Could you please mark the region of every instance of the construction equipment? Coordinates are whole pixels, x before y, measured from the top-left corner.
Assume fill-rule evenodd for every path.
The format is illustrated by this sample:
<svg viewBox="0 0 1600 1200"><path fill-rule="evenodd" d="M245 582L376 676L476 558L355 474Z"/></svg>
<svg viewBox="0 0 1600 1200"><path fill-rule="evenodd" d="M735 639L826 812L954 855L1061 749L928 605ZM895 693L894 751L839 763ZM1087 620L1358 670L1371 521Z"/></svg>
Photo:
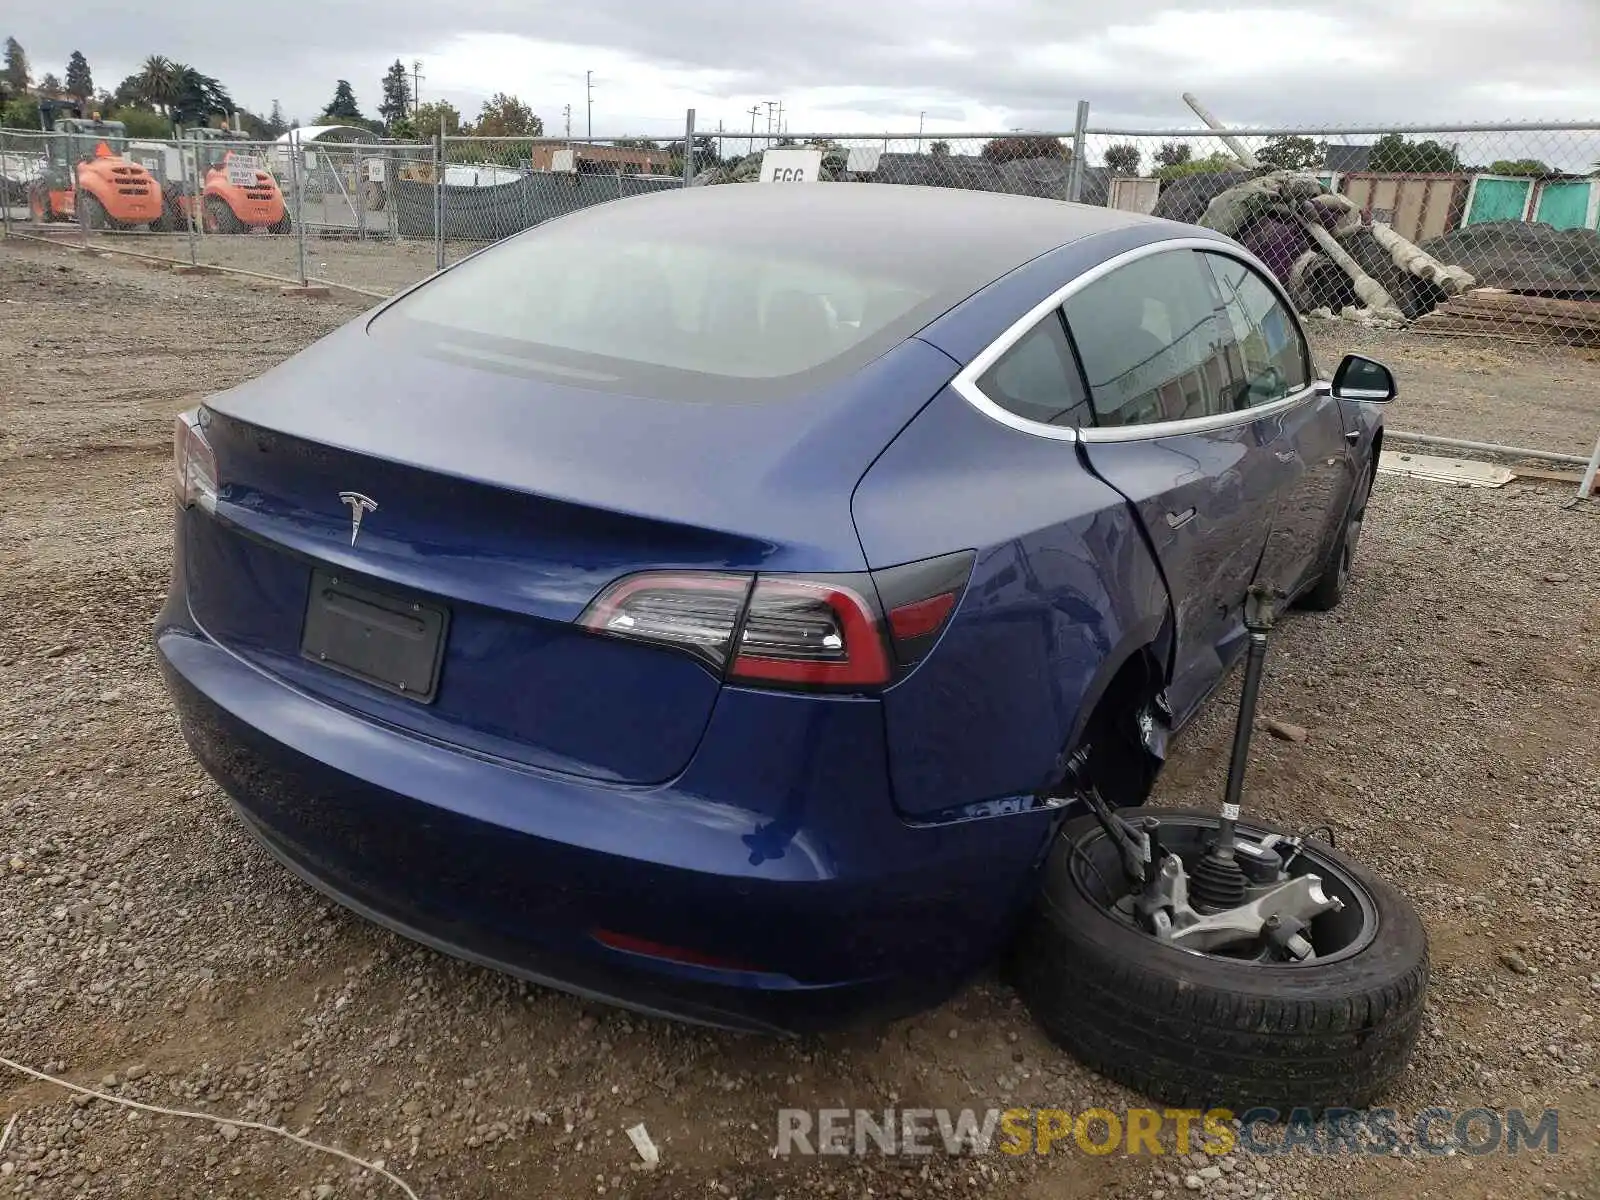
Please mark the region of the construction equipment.
<svg viewBox="0 0 1600 1200"><path fill-rule="evenodd" d="M29 187L29 204L35 223L78 220L90 230L121 230L158 221L162 213L160 189L145 167L122 157L128 143L124 123L102 120L95 114L87 118L77 115L54 120L42 168Z"/></svg>
<svg viewBox="0 0 1600 1200"><path fill-rule="evenodd" d="M164 210L151 227L161 232L181 228L187 219L207 233L234 234L260 229L276 234L288 234L293 226L281 190L262 157L252 154L226 129L200 127L182 131L176 142L133 142L127 151L159 180Z"/></svg>

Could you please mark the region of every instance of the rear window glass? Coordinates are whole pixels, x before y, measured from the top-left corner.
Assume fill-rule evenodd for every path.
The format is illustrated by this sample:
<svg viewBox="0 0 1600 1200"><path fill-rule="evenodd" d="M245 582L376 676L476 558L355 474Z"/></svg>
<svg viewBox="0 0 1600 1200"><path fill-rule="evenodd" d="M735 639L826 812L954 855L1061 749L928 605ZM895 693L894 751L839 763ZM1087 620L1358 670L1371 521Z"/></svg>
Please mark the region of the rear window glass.
<svg viewBox="0 0 1600 1200"><path fill-rule="evenodd" d="M658 230L637 219L598 220L596 213L557 221L494 247L414 292L374 321L373 335L398 334L414 347L478 365L588 386L702 400L759 398L856 369L920 328L950 302L938 298L940 281L895 265L817 246L785 246L782 227L751 232Z"/></svg>

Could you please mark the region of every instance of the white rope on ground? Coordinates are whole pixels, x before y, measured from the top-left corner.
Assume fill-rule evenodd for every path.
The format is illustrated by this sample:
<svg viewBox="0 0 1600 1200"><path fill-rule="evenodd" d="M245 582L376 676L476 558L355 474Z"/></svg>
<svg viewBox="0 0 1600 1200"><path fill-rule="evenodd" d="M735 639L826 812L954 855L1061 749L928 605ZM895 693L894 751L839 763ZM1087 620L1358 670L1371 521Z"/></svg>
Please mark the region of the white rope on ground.
<svg viewBox="0 0 1600 1200"><path fill-rule="evenodd" d="M7 1123L4 1130L0 1135L0 1153L3 1153L18 1119L18 1114L13 1114Z"/></svg>
<svg viewBox="0 0 1600 1200"><path fill-rule="evenodd" d="M416 1192L404 1181L377 1163L367 1161L340 1149L303 1138L283 1128L253 1121L232 1119L204 1113L174 1109L140 1102L91 1090L0 1056L0 1064L17 1072L79 1094L120 1106L161 1115L210 1122L218 1125L257 1130L278 1136L313 1150L335 1156L384 1177L397 1187L411 1200L420 1200ZM0 1141L1 1150L17 1119L14 1114Z"/></svg>

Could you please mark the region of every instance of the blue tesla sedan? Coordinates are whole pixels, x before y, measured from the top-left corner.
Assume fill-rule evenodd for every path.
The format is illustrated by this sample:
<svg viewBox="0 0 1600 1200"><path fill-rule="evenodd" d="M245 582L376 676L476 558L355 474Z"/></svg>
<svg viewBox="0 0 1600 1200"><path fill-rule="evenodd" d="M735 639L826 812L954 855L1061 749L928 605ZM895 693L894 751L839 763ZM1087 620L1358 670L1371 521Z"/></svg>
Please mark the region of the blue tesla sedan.
<svg viewBox="0 0 1600 1200"><path fill-rule="evenodd" d="M1382 365L1351 356L1324 382L1284 290L1239 244L1209 231L1118 211L963 190L839 184L705 187L607 204L542 225L463 261L176 422L176 564L155 642L188 741L250 830L297 875L355 911L420 942L527 979L652 1012L742 1029L795 1030L933 1001L994 956L1024 919L1064 813L1069 759L1082 754L1111 803L1138 804L1149 790L1166 733L1187 721L1240 654L1246 590L1264 582L1313 609L1333 606L1346 587L1382 436L1377 407L1395 388Z"/></svg>

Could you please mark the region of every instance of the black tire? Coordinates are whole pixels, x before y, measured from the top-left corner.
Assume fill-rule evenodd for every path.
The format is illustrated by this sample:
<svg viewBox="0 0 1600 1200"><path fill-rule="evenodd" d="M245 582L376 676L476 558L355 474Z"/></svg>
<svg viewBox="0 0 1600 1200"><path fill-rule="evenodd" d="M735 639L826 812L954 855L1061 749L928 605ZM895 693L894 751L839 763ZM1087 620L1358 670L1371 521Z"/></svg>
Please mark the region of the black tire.
<svg viewBox="0 0 1600 1200"><path fill-rule="evenodd" d="M236 234L245 232L245 226L226 202L220 196L208 195L203 198L204 226L208 232L223 234Z"/></svg>
<svg viewBox="0 0 1600 1200"><path fill-rule="evenodd" d="M281 219L267 227L267 232L271 234L280 235L286 235L292 232L292 222L290 214L286 212Z"/></svg>
<svg viewBox="0 0 1600 1200"><path fill-rule="evenodd" d="M104 206L95 196L80 192L77 203L80 219L85 228L92 231L104 230L112 224Z"/></svg>
<svg viewBox="0 0 1600 1200"><path fill-rule="evenodd" d="M1012 972L1022 996L1051 1038L1100 1073L1167 1103L1201 1108L1228 1107L1239 1113L1263 1105L1287 1115L1294 1108L1361 1107L1385 1091L1403 1069L1419 1032L1428 973L1427 937L1416 910L1396 889L1319 842L1316 852L1366 889L1376 921L1372 939L1346 955L1300 964L1259 964L1192 952L1165 944L1112 916L1086 889L1098 886L1072 846L1104 838L1092 816L1066 823L1049 855L1040 892L1014 947ZM1215 824L1215 814L1150 808L1124 811L1133 820L1145 815ZM1273 827L1245 819L1240 829L1256 837Z"/></svg>
<svg viewBox="0 0 1600 1200"><path fill-rule="evenodd" d="M1353 494L1338 537L1322 574L1315 585L1300 596L1296 603L1301 609L1320 612L1330 611L1338 606L1347 590L1376 472L1376 456Z"/></svg>

